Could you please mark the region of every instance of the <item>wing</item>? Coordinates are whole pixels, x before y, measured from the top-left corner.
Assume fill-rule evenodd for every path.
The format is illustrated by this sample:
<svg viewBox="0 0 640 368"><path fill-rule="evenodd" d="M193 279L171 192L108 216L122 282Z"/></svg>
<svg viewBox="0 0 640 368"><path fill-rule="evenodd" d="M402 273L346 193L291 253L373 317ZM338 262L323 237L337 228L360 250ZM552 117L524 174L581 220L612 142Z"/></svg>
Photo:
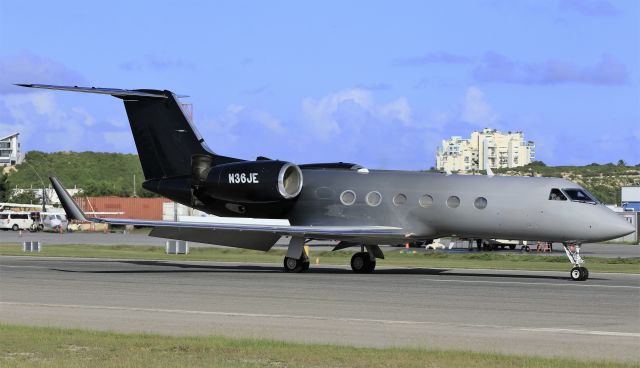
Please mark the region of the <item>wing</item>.
<svg viewBox="0 0 640 368"><path fill-rule="evenodd" d="M382 226L302 226L218 223L158 221L113 218L87 218L56 177L49 177L53 187L69 219L119 225L128 225L152 227L151 236L192 241L251 249L264 250L270 249L281 236L292 236L310 239L323 239L373 242L374 241L403 239L409 236L402 228Z"/></svg>

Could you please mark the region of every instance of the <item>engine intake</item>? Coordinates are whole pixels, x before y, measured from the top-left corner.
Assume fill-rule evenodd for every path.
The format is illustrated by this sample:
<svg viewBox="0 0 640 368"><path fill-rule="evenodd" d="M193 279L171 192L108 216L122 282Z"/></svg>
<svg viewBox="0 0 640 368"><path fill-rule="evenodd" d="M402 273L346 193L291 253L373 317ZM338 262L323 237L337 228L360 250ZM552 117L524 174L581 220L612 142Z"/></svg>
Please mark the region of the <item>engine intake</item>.
<svg viewBox="0 0 640 368"><path fill-rule="evenodd" d="M198 192L216 199L244 203L256 203L277 202L292 199L298 196L302 190L303 180L302 171L297 165L287 162L272 160L262 160L258 161L244 161L218 165L203 171L195 170L200 175L194 175Z"/></svg>

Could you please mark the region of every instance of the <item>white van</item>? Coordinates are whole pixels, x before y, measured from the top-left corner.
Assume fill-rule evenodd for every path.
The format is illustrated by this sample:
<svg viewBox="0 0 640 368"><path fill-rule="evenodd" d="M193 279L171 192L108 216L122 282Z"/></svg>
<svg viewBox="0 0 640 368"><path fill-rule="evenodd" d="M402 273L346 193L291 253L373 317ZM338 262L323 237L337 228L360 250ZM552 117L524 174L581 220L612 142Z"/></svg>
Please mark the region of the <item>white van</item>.
<svg viewBox="0 0 640 368"><path fill-rule="evenodd" d="M29 212L4 212L0 214L0 229L4 230L8 230L10 229L14 231L23 230L28 230L31 226L33 224L33 220Z"/></svg>
<svg viewBox="0 0 640 368"><path fill-rule="evenodd" d="M41 213L42 219L43 230L48 231L48 230L58 232L62 229L64 231L68 231L68 221L65 214L61 213Z"/></svg>

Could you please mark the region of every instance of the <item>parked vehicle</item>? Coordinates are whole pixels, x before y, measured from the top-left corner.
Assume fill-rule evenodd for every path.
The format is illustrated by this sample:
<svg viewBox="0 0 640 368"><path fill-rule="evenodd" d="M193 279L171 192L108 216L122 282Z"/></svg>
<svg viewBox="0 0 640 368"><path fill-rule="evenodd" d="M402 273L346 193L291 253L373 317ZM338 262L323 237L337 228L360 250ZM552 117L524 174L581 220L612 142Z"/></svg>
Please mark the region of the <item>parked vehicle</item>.
<svg viewBox="0 0 640 368"><path fill-rule="evenodd" d="M68 221L66 215L62 213L42 213L42 222L43 230L47 231L48 230L57 232L64 231L68 231Z"/></svg>
<svg viewBox="0 0 640 368"><path fill-rule="evenodd" d="M29 212L4 212L0 214L0 229L4 230L8 230L10 229L14 231L22 230L26 230L30 229L31 225L33 224L33 220Z"/></svg>

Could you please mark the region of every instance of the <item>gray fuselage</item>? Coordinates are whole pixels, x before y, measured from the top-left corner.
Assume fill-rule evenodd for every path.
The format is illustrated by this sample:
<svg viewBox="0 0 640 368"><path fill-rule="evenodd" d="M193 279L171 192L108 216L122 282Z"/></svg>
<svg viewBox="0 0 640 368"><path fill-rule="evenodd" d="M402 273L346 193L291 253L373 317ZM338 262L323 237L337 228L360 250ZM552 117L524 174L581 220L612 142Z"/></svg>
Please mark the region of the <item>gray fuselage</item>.
<svg viewBox="0 0 640 368"><path fill-rule="evenodd" d="M409 239L430 239L448 236L483 239L490 238L568 242L582 242L606 240L620 236L633 230L629 224L602 204L579 202L568 200L549 200L551 189L582 188L578 185L567 180L556 178L465 175L450 175L420 172L375 170L360 172L353 170L312 169L303 171L304 183L301 194L288 217L292 225L336 226L343 225L369 225L396 226L405 229ZM354 192L342 195L345 191Z"/></svg>

